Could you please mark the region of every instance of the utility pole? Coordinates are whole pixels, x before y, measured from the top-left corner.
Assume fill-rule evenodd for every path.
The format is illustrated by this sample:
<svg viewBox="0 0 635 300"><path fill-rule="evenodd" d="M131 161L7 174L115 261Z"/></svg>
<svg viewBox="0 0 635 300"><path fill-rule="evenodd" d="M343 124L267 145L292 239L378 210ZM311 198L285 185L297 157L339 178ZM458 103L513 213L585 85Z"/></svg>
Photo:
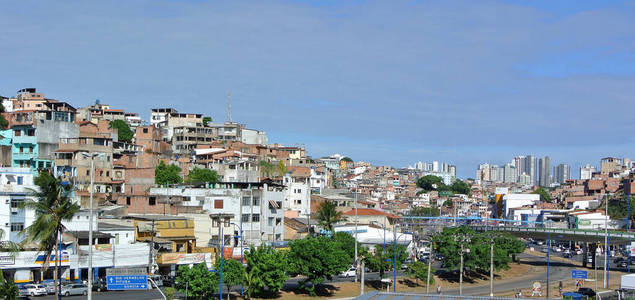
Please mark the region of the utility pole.
<svg viewBox="0 0 635 300"><path fill-rule="evenodd" d="M93 200L94 178L94 154L91 153L90 156L91 161L90 162L91 173L90 183L90 187L89 220L89 259L88 280L88 284L87 288L88 292L87 299L92 300L92 296L93 266L92 255L93 257Z"/></svg>
<svg viewBox="0 0 635 300"><path fill-rule="evenodd" d="M426 294L429 294L430 279L431 273L431 263L433 255L433 243L431 240L430 244L429 248L430 248L428 259L427 279L426 284Z"/></svg>
<svg viewBox="0 0 635 300"><path fill-rule="evenodd" d="M149 267L149 272L152 276L154 273L154 250L154 246L155 226L155 221L153 218L152 223L151 243L150 248Z"/></svg>
<svg viewBox="0 0 635 300"><path fill-rule="evenodd" d="M365 277L364 279L365 270L364 272L365 265L363 259L361 262L361 278L360 295L362 295L364 294L364 290L365 286L364 287L365 281Z"/></svg>
<svg viewBox="0 0 635 300"><path fill-rule="evenodd" d="M464 248L464 245L467 241L469 244L470 240L469 236L468 236L463 233L460 234L456 236L455 237L455 241L456 241L460 243L461 250L460 255L460 268L459 289L459 295L462 295L463 271L464 261L464 253L469 253L469 248L467 249Z"/></svg>
<svg viewBox="0 0 635 300"><path fill-rule="evenodd" d="M228 123L230 123L232 122L231 117L231 91L228 91L227 97L228 103L228 112L227 119Z"/></svg>
<svg viewBox="0 0 635 300"><path fill-rule="evenodd" d="M494 297L493 290L494 268L494 240L492 237L492 240L490 242L490 297Z"/></svg>
<svg viewBox="0 0 635 300"><path fill-rule="evenodd" d="M355 212L355 233L354 237L355 237L354 257L354 261L356 269L355 274L355 278L354 282L357 282L358 278L359 271L358 258L358 247L357 243L358 239L358 220L357 199L357 193L355 193L355 200L354 204Z"/></svg>
<svg viewBox="0 0 635 300"><path fill-rule="evenodd" d="M608 196L605 196L605 250L605 259L604 266L605 278L605 288L609 289L608 275L608 271L607 267L609 262L608 259L608 253L609 249L608 240L608 210L609 200Z"/></svg>

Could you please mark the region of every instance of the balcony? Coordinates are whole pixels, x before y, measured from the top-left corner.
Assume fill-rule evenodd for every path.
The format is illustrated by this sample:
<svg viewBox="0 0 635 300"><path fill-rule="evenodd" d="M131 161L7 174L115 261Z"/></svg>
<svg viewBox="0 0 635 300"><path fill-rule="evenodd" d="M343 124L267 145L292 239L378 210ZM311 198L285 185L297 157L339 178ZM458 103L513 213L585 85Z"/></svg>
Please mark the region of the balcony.
<svg viewBox="0 0 635 300"><path fill-rule="evenodd" d="M35 160L37 156L36 153L22 153L16 152L18 153L12 153L12 158L14 161L17 160Z"/></svg>
<svg viewBox="0 0 635 300"><path fill-rule="evenodd" d="M28 136L22 135L20 136L14 136L13 139L13 143L16 144L37 144L37 138L34 136Z"/></svg>

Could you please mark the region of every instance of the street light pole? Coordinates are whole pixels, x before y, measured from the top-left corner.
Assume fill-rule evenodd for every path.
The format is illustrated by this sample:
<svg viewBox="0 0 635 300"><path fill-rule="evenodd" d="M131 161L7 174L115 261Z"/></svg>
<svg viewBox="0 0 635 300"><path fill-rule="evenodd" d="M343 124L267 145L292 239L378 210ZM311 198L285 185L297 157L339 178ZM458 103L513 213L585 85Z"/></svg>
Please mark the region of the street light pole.
<svg viewBox="0 0 635 300"><path fill-rule="evenodd" d="M223 227L220 222L219 220L220 233L221 237L221 250L220 257L221 261L220 272L220 293L219 300L222 300L223 290L223 263L224 257L223 259L224 246L223 229L224 225Z"/></svg>
<svg viewBox="0 0 635 300"><path fill-rule="evenodd" d="M355 243L354 254L355 274L355 278L354 282L357 282L358 278L359 271L358 264L358 247L357 243L358 239L358 220L357 199L357 193L355 193Z"/></svg>
<svg viewBox="0 0 635 300"><path fill-rule="evenodd" d="M394 267L394 272L393 293L397 292L396 291L397 279L396 280L397 274L397 238L396 225L394 229L393 228L394 234L394 257L393 261Z"/></svg>
<svg viewBox="0 0 635 300"><path fill-rule="evenodd" d="M492 297L494 296L493 291L493 287L494 271L493 266L494 268L494 244L494 240L492 237L492 240L490 242L490 297Z"/></svg>
<svg viewBox="0 0 635 300"><path fill-rule="evenodd" d="M241 258L240 262L242 266L243 262L243 239L244 241L243 236L242 226L240 226L234 223L230 223L239 228L240 245L241 249L240 254L241 252ZM241 283L241 297L244 297L244 287Z"/></svg>
<svg viewBox="0 0 635 300"><path fill-rule="evenodd" d="M93 204L94 182L94 157L103 155L104 154L90 153L83 153L84 157L90 158L90 177L89 206L89 251L88 255L89 257L88 262L89 266L88 271L88 282L87 289L88 287L87 299L92 300L92 294L93 272L93 210Z"/></svg>
<svg viewBox="0 0 635 300"><path fill-rule="evenodd" d="M607 267L609 262L608 261L608 252L609 248L608 241L608 211L609 199L606 195L605 198L605 250L605 262L604 266L605 276L604 278L607 279L608 277L608 271ZM608 280L605 280L605 288L607 288L608 290L609 285Z"/></svg>

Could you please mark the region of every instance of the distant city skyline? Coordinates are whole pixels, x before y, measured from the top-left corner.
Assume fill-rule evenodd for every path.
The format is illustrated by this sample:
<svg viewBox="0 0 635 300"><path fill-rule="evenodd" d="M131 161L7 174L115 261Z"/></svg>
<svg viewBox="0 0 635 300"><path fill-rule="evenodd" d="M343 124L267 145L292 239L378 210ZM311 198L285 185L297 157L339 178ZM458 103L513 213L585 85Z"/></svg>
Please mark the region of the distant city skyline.
<svg viewBox="0 0 635 300"><path fill-rule="evenodd" d="M2 1L0 16L0 41L3 45L0 95L10 97L20 88L34 87L51 97L66 101L77 107L90 105L97 99L114 107L137 113L147 120L151 108L168 107L212 116L216 122L226 121L226 94L232 92L232 119L267 133L269 141L288 145L303 144L314 158L342 152L353 159L400 168L429 157L454 164L459 178L473 177L475 168L482 162L502 162L521 153L532 153L537 157L549 156L553 166L562 163L570 165L572 178L578 176L579 167L589 163L597 167L602 156L635 157L635 141L630 137L635 126L629 112L635 90L635 44L630 42L635 34L635 4L631 1L476 1L374 2L370 1L216 2L197 1L182 3L161 0L149 2L49 2L39 3Z"/></svg>

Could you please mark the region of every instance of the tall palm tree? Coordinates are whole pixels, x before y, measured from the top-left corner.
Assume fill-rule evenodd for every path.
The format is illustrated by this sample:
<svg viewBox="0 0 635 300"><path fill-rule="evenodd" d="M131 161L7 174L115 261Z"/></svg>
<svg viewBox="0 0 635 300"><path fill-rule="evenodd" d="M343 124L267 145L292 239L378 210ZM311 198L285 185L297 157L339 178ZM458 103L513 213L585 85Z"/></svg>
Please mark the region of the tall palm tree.
<svg viewBox="0 0 635 300"><path fill-rule="evenodd" d="M25 243L34 243L38 245L38 250L44 252L45 259L41 269L45 270L49 267L49 263L52 252L55 251L55 257L56 275L55 281L56 287L59 274L58 260L61 264L60 256L58 252L58 240L66 228L62 223L64 221L70 221L80 208L77 204L72 202L70 195L73 189L72 184L63 184L60 178L55 178L50 174L46 172L40 172L39 176L34 179L34 183L39 189L31 191L37 200L28 200L23 203L23 207L34 210L35 214L35 220L30 226L25 229L26 234L25 239Z"/></svg>
<svg viewBox="0 0 635 300"><path fill-rule="evenodd" d="M342 213L336 210L336 204L332 201L327 200L321 204L318 208L317 212L318 224L326 230L331 232L333 229L333 225L338 222L341 218Z"/></svg>

